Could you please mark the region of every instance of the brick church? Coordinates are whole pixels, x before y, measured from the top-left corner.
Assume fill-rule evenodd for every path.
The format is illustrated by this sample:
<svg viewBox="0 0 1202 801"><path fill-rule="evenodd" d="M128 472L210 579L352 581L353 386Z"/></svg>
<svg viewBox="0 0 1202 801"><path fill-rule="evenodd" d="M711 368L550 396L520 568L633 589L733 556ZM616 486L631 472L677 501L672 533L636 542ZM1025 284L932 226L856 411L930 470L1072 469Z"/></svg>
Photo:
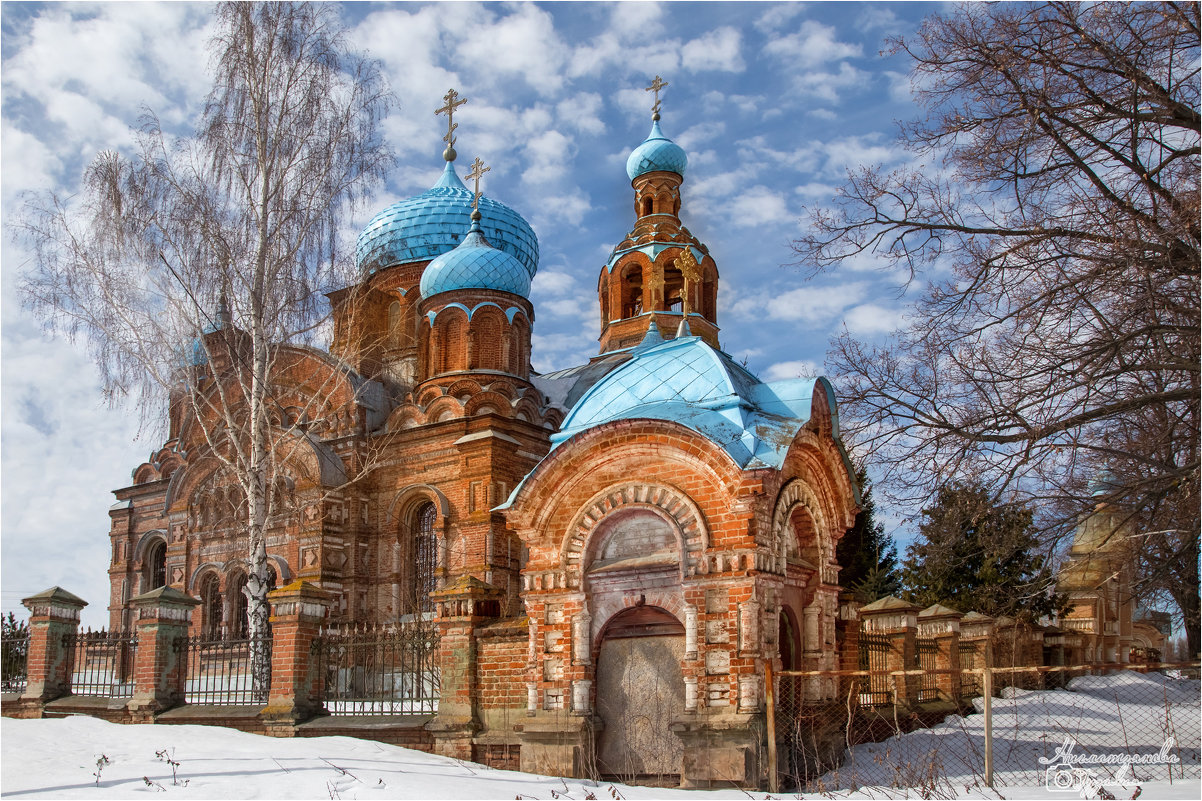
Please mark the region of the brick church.
<svg viewBox="0 0 1202 801"><path fill-rule="evenodd" d="M328 350L282 345L276 351L277 427L296 443L275 466L267 550L274 583L310 582L331 595L331 622L385 623L457 614L472 605L463 649L441 653L472 674L462 703L442 705L432 725L437 737L520 746L521 768L555 773L652 776L691 786L758 784L756 752L763 747L763 662L787 669L835 669L838 572L834 547L857 513L857 489L841 442L834 393L824 378L763 383L721 350L717 314L719 270L706 245L680 221L687 154L661 131L657 100L649 135L628 157L634 221L598 272L601 325L598 354L585 364L541 375L531 369L531 281L538 268L538 240L520 213L494 199L470 190L456 173L454 147L447 147L442 175L429 190L383 209L357 240L359 283L330 294L334 332ZM117 494L111 515L111 626L129 627L132 597L166 584L200 600L191 622L192 633L232 637L246 631L246 546L235 521L246 500L223 476L204 436L172 407L169 439ZM206 353L218 354L232 324L219 312Z"/></svg>

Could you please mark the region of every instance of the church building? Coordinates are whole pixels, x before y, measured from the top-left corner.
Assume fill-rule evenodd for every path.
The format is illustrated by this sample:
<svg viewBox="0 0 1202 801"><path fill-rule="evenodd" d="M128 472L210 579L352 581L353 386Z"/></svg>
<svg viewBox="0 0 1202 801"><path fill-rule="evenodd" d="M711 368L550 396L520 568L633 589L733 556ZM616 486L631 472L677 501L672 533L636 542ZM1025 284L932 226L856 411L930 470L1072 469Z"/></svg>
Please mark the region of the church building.
<svg viewBox="0 0 1202 801"><path fill-rule="evenodd" d="M531 335L537 315L529 296L540 250L533 230L516 210L479 192L479 159L464 184L455 168L455 92L448 93L445 168L431 189L379 211L358 237L359 282L330 294L333 336L327 350L282 344L275 353L276 428L294 444L273 474L267 548L274 583L310 582L332 595L331 622L395 623L419 616L447 617L453 599L471 598L475 616L490 619L459 653L472 671L484 671L487 632L519 642L518 666L502 681L473 680L463 704L443 703L432 725L437 737L520 746L521 768L564 775L624 776L695 787L758 784L764 735L764 661L780 669L835 669L839 571L834 548L859 511L856 483L841 441L834 393L825 378L762 382L722 350L718 322L719 267L705 244L681 222L687 154L661 130L657 77L651 131L627 161L634 220L596 276L602 322L598 353L585 364L541 375L531 369ZM131 597L166 584L201 600L192 619L192 633L231 637L245 631L246 543L236 523L246 501L224 475L203 432L173 408L169 439L117 494L111 513L111 625L129 627ZM237 335L221 313L204 340L210 355ZM202 356L193 367L201 377L209 367Z"/></svg>

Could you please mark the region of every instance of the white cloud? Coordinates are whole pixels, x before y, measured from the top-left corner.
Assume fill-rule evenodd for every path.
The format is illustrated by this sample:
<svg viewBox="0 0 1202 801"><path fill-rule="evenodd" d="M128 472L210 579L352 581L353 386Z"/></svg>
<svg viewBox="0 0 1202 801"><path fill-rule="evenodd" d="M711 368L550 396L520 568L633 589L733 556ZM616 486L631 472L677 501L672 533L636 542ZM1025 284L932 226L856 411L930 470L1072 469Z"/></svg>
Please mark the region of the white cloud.
<svg viewBox="0 0 1202 801"><path fill-rule="evenodd" d="M681 60L684 69L696 72L712 70L730 72L741 72L746 68L741 55L741 34L732 27L722 27L709 32L702 36L689 42L682 47Z"/></svg>
<svg viewBox="0 0 1202 801"><path fill-rule="evenodd" d="M838 318L847 307L855 305L863 298L868 286L868 282L851 282L838 285L820 286L809 284L785 291L769 292L762 291L739 298L731 310L737 316L748 319L763 319L765 315L772 320L797 322L809 327L820 327L828 325Z"/></svg>
<svg viewBox="0 0 1202 801"><path fill-rule="evenodd" d="M808 360L795 360L774 363L764 370L760 378L767 381L773 381L813 377L819 375L818 365L814 361Z"/></svg>
<svg viewBox="0 0 1202 801"><path fill-rule="evenodd" d="M563 235L561 223L567 223L574 226L579 226L592 208L590 199L582 190L576 188L564 194L543 196L538 198L537 202L527 207L536 229L556 228Z"/></svg>
<svg viewBox="0 0 1202 801"><path fill-rule="evenodd" d="M854 307L845 313L843 322L850 333L863 336L891 332L898 329L905 319L905 312L900 309L885 308L876 304L869 303Z"/></svg>
<svg viewBox="0 0 1202 801"><path fill-rule="evenodd" d="M819 119L831 121L838 119L838 115L833 110L822 108L816 108L806 111L808 115Z"/></svg>
<svg viewBox="0 0 1202 801"><path fill-rule="evenodd" d="M775 4L768 6L768 10L761 14L754 23L757 30L767 34L774 33L788 24L792 19L805 10L805 3L792 2Z"/></svg>
<svg viewBox="0 0 1202 801"><path fill-rule="evenodd" d="M796 215L788 208L784 194L761 185L748 188L736 194L729 200L724 209L729 215L730 222L737 226L748 227L791 221Z"/></svg>
<svg viewBox="0 0 1202 801"><path fill-rule="evenodd" d="M562 296L576 289L576 279L569 273L555 270L541 269L535 276L532 283L532 296Z"/></svg>
<svg viewBox="0 0 1202 801"><path fill-rule="evenodd" d="M798 76L793 83L793 88L799 95L816 97L827 102L838 103L849 90L868 87L871 75L844 62L840 62L838 72L807 72Z"/></svg>
<svg viewBox="0 0 1202 801"><path fill-rule="evenodd" d="M770 40L764 47L765 53L802 68L811 68L848 58L861 57L862 50L859 45L837 41L835 28L812 20L804 20L796 33Z"/></svg>
<svg viewBox="0 0 1202 801"><path fill-rule="evenodd" d="M524 148L529 167L522 173L522 180L529 184L554 184L566 174L565 167L570 161L573 148L570 140L557 130L546 130L530 139Z"/></svg>
<svg viewBox="0 0 1202 801"><path fill-rule="evenodd" d="M653 2L619 2L611 6L610 28L617 35L635 38L658 36L663 30L664 7L660 4Z"/></svg>
<svg viewBox="0 0 1202 801"><path fill-rule="evenodd" d="M468 9L452 4L458 10L454 13L457 20L454 53L457 62L474 67L477 77L494 83L502 77L519 77L542 95L556 94L563 86L563 65L569 57L569 51L556 31L550 13L533 4L520 4L502 7L510 13L499 16L488 13L474 14L470 24L464 24L463 12Z"/></svg>
<svg viewBox="0 0 1202 801"><path fill-rule="evenodd" d="M579 92L562 100L557 104L555 118L566 123L581 132L598 135L605 133L606 125L601 119L602 107L602 100L600 94L593 92Z"/></svg>

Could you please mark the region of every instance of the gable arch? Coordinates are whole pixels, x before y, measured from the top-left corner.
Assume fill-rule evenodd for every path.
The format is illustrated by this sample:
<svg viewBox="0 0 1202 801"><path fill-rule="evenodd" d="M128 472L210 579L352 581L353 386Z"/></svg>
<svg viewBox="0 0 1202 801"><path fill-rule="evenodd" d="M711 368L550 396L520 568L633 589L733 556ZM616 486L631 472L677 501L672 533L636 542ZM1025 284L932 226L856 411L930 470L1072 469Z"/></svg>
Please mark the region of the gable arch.
<svg viewBox="0 0 1202 801"><path fill-rule="evenodd" d="M772 555L778 572L784 573L787 559L802 557L802 549L795 532L794 523L798 509L802 509L812 523L818 557L817 567L820 581L827 584L837 584L837 569L834 556L834 543L830 535L829 521L817 494L811 486L802 479L794 478L785 484L778 494L772 517Z"/></svg>
<svg viewBox="0 0 1202 801"><path fill-rule="evenodd" d="M142 534L135 546L133 553L133 561L138 562L144 559L149 548L153 545L156 540L161 540L165 545L168 541L166 529L155 529Z"/></svg>
<svg viewBox="0 0 1202 801"><path fill-rule="evenodd" d="M586 565L586 556L598 546L594 541L599 525L618 511L638 509L649 510L666 521L676 530L681 569L686 576L704 567L705 561L702 557L709 540L708 526L700 509L685 493L667 484L648 482L632 482L609 488L595 495L580 508L569 527L560 551L560 563L568 574L579 580Z"/></svg>

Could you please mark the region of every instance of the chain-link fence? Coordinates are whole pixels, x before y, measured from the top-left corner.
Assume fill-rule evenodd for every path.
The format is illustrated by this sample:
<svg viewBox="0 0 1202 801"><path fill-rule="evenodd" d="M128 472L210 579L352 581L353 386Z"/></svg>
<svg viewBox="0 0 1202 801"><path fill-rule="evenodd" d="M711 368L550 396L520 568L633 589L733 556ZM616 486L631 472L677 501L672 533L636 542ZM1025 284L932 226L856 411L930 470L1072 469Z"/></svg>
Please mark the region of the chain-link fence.
<svg viewBox="0 0 1202 801"><path fill-rule="evenodd" d="M1136 786L1169 784L1202 779L1199 715L1200 701L1199 662L1180 665L978 668L972 670L838 671L790 671L770 676L773 692L769 694L770 758L776 762L774 789L792 792L828 792L875 787L913 790L923 797L955 797L983 788L1037 787L1053 792L1128 787L1127 798Z"/></svg>

